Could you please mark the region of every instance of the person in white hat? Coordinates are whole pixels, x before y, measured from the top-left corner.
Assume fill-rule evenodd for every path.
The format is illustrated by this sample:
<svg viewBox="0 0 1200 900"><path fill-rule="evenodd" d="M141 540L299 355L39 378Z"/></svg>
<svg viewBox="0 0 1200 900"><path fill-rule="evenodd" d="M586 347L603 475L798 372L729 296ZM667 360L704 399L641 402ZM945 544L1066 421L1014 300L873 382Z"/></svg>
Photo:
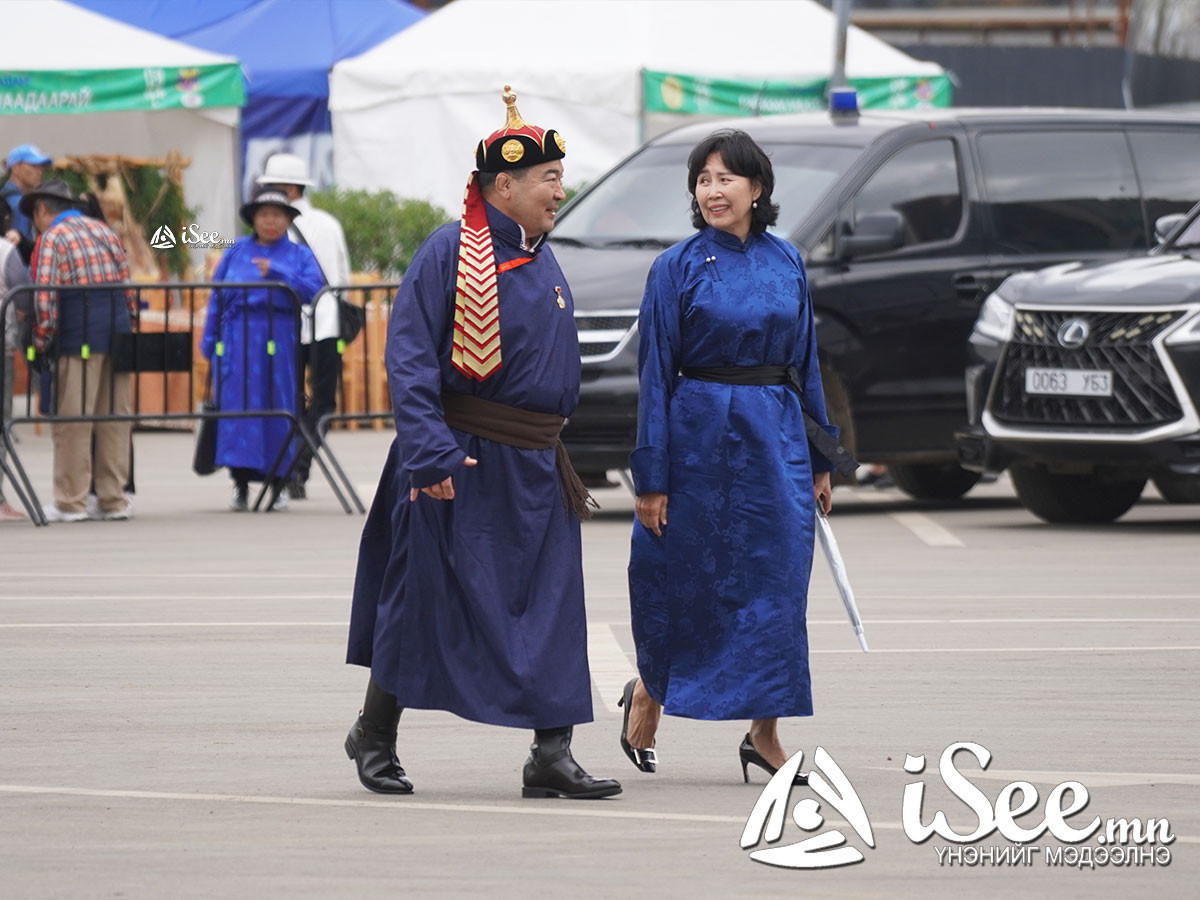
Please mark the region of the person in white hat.
<svg viewBox="0 0 1200 900"><path fill-rule="evenodd" d="M313 206L304 195L305 189L314 185L303 159L293 154L277 153L268 158L263 174L256 179L257 185L277 187L286 194L290 203L299 213L292 223L287 236L295 243L308 246L315 256L329 286L349 285L351 270L349 254L342 226L334 216ZM306 420L314 433L321 417L335 410L338 375L341 363L337 348L340 332L339 307L336 294L327 294L316 304L310 328L306 317L301 343L311 347L304 357L312 387L312 397L305 411ZM303 454L288 489L292 499L304 499L311 461L309 454Z"/></svg>

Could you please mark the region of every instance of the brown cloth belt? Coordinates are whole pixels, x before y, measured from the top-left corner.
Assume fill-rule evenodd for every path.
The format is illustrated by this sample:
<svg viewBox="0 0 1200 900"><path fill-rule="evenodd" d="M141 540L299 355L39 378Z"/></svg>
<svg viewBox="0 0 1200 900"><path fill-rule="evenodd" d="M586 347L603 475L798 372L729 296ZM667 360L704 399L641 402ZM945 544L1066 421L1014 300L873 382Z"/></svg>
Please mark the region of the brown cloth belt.
<svg viewBox="0 0 1200 900"><path fill-rule="evenodd" d="M446 423L452 428L500 443L524 449L555 449L564 506L583 520L592 518L592 508L599 508L571 464L567 451L559 436L567 420L559 415L536 412L484 399L477 396L447 391L441 397Z"/></svg>

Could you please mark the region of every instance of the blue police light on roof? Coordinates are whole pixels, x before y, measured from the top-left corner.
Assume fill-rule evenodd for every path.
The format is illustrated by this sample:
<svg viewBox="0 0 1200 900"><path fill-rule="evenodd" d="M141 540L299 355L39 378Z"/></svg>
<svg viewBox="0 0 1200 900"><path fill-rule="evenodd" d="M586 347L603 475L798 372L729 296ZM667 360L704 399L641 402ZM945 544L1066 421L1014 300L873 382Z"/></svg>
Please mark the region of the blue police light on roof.
<svg viewBox="0 0 1200 900"><path fill-rule="evenodd" d="M858 101L856 89L846 87L841 87L831 90L829 100L831 113L835 115L852 115L858 113Z"/></svg>

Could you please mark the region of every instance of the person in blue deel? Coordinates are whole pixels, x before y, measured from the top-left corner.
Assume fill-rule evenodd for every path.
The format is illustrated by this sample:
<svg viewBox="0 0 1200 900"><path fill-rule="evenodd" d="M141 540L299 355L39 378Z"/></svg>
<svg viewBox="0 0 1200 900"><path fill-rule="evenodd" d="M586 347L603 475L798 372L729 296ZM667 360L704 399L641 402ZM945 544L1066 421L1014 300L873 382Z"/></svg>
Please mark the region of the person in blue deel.
<svg viewBox="0 0 1200 900"><path fill-rule="evenodd" d="M660 254L650 270L640 311L638 441L630 461L637 498L629 573L631 616L640 677L627 683L621 702L625 712L619 744L637 768L656 771L655 734L661 713L706 720L749 719L752 724L738 751L745 779L750 763L773 774L788 758L776 732L779 717L812 715L805 605L814 543L814 506L831 509L831 458L841 458L837 428L828 423L819 372L812 306L802 259L795 246L767 232L780 211L771 198L775 178L767 154L743 131L719 131L695 146L688 161L688 183L695 234Z"/></svg>
<svg viewBox="0 0 1200 900"><path fill-rule="evenodd" d="M562 200L565 143L556 132L524 123L506 86L507 122L476 147L476 170L468 180L462 220L437 229L418 250L397 294L389 323L385 360L397 431L361 539L346 662L371 668L364 706L343 744L365 788L381 793L410 794L414 788L396 754L397 727L403 707L445 710L472 721L534 730L534 741L523 771L523 796L597 799L621 793L618 781L591 777L571 756L572 726L593 720L581 560L580 517L588 517L588 495L567 459L558 434L578 402L581 368L571 293L546 240Z"/></svg>
<svg viewBox="0 0 1200 900"><path fill-rule="evenodd" d="M308 304L326 282L310 248L290 242L286 231L298 212L279 189L260 188L239 212L255 233L239 238L223 255L213 275L215 283L285 282L297 296L276 287L218 288L209 301L201 352L212 364L212 387L217 406L222 412L254 410L290 410L299 414L303 405L297 304ZM287 441L291 422L283 417L220 418L217 425L215 462L218 467L228 467L235 484L230 508L238 513L247 509L250 481L270 481L280 489L298 446L296 439ZM279 492L271 509L280 510L287 507L287 492ZM277 465L271 468L286 440L288 446Z"/></svg>

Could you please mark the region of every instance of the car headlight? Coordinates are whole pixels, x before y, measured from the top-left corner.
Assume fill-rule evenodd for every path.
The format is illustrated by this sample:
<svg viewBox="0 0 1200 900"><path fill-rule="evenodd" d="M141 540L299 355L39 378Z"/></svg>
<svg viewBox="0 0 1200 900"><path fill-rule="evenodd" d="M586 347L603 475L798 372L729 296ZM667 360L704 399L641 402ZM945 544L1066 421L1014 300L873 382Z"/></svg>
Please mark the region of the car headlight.
<svg viewBox="0 0 1200 900"><path fill-rule="evenodd" d="M1196 312L1189 318L1185 318L1165 339L1165 343L1171 345L1200 343L1200 312Z"/></svg>
<svg viewBox="0 0 1200 900"><path fill-rule="evenodd" d="M974 326L974 332L1000 343L1006 343L1010 338L1012 333L1015 314L1015 307L996 292L988 296L981 309L980 314Z"/></svg>

